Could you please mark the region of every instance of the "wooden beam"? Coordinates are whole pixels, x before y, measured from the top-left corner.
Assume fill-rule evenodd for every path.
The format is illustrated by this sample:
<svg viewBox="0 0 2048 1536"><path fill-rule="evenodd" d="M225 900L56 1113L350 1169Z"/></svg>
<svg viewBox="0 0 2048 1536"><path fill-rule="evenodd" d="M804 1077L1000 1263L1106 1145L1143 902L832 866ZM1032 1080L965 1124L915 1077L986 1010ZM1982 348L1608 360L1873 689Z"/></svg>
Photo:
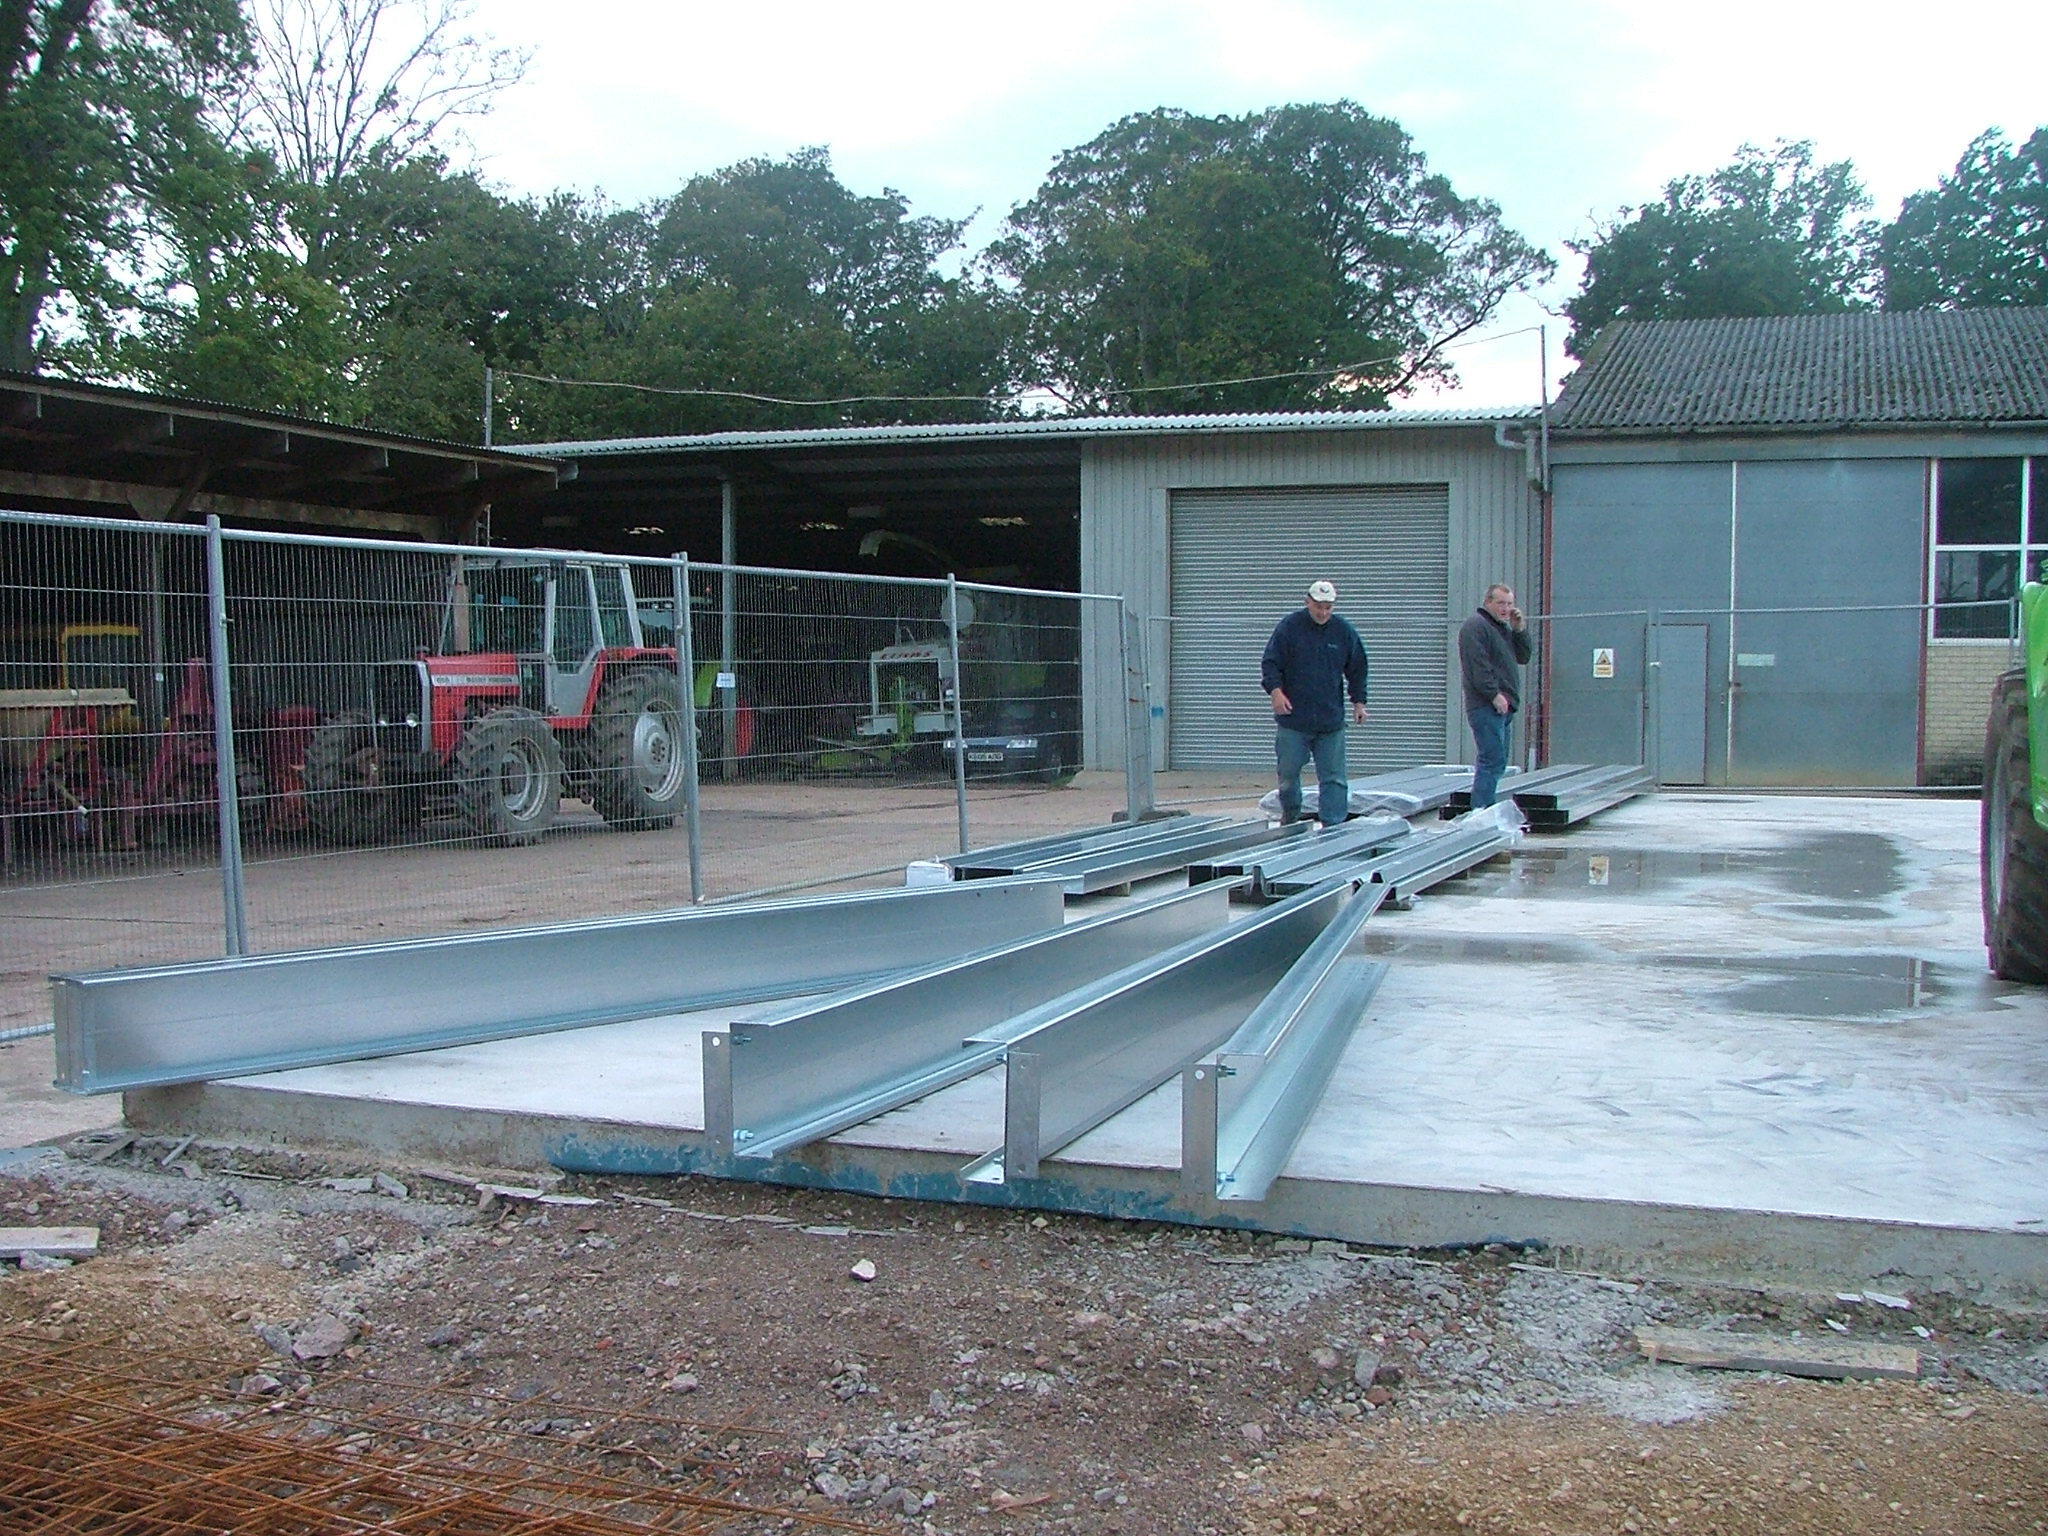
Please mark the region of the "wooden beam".
<svg viewBox="0 0 2048 1536"><path fill-rule="evenodd" d="M198 518L213 514L228 518L306 525L337 531L405 532L431 540L437 536L438 520L431 515L199 492L191 498L185 512ZM0 493L118 508L150 520L168 520L179 501L179 490L170 487L0 470Z"/></svg>
<svg viewBox="0 0 2048 1536"><path fill-rule="evenodd" d="M1828 1379L1873 1378L1914 1380L1919 1376L1920 1352L1906 1347L1842 1339L1808 1339L1641 1325L1634 1331L1639 1351L1649 1359L1706 1368L1775 1372L1788 1375Z"/></svg>

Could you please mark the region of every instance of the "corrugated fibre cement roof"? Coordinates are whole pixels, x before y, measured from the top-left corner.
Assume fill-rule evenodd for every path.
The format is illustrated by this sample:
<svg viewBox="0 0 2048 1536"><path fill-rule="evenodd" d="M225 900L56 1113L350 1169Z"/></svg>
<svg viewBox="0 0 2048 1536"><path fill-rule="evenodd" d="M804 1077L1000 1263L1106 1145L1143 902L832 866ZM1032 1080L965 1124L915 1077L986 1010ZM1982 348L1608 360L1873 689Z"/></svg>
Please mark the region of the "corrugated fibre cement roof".
<svg viewBox="0 0 2048 1536"><path fill-rule="evenodd" d="M2009 308L1613 323L1602 333L1582 367L1566 384L1551 426L1561 432L1677 432L1711 430L1827 430L2048 422L2048 309Z"/></svg>

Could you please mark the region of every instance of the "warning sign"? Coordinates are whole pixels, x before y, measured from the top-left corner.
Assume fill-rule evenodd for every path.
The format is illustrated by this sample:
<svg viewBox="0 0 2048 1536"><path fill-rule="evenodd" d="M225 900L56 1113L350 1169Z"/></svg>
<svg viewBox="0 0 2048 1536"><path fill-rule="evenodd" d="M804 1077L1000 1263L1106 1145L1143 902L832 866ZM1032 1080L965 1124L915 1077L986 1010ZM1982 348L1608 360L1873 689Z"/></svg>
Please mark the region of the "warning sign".
<svg viewBox="0 0 2048 1536"><path fill-rule="evenodd" d="M1593 677L1597 679L1611 679L1615 674L1615 649L1610 647L1598 647L1593 650Z"/></svg>

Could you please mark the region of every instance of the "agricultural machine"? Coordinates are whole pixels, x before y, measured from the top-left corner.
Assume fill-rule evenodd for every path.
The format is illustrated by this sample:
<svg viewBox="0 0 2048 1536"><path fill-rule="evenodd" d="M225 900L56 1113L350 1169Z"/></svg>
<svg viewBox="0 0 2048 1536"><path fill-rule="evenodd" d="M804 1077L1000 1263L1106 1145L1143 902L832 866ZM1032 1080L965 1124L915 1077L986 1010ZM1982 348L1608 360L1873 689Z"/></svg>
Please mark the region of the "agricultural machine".
<svg viewBox="0 0 2048 1536"><path fill-rule="evenodd" d="M2030 581L2021 592L2022 665L2004 673L1995 684L1987 727L1980 827L1980 860L1984 932L1991 970L2004 979L2035 983L2048 982L2048 586Z"/></svg>
<svg viewBox="0 0 2048 1536"><path fill-rule="evenodd" d="M555 822L564 793L583 798L615 829L634 830L672 826L687 791L684 730L694 718L682 699L673 647L648 645L628 566L597 560L464 556L451 577L439 651L364 667L361 705L323 719L307 744L303 768L306 816L316 833L342 844L372 842L439 814L453 814L476 836L501 846L534 842Z"/></svg>

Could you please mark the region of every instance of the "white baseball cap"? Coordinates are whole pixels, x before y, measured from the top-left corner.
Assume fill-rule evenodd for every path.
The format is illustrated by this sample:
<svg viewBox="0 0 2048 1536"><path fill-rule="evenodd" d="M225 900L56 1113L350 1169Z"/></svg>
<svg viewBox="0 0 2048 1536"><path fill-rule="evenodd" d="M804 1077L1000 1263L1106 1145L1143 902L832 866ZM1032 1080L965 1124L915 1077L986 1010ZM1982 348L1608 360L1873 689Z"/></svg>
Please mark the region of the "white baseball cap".
<svg viewBox="0 0 2048 1536"><path fill-rule="evenodd" d="M1319 603L1334 603L1337 598L1337 590L1333 583L1325 579L1317 579L1309 584L1306 597L1311 601Z"/></svg>

